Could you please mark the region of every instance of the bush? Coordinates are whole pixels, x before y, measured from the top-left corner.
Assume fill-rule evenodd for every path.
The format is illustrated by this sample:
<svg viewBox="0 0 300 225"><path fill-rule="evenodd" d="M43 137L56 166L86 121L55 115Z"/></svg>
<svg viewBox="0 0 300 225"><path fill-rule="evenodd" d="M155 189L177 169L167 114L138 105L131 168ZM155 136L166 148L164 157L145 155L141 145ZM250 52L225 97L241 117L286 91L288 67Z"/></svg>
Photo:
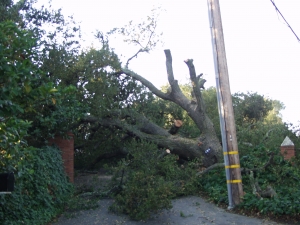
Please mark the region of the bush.
<svg viewBox="0 0 300 225"><path fill-rule="evenodd" d="M15 191L10 195L0 195L0 224L43 224L60 211L71 190L71 186L67 181L63 169L61 156L59 151L53 147L36 148L44 145L44 141L53 134L66 131L72 122L77 121L81 114L81 105L73 96L77 89L71 86L61 87L49 80L38 64L39 46L32 32L20 28L11 21L0 22L0 109L0 172L14 172L16 179Z"/></svg>
<svg viewBox="0 0 300 225"><path fill-rule="evenodd" d="M226 177L224 167L220 167L222 168L217 168L213 170L211 170L207 173L199 178L199 182L200 188L202 193L205 193L205 196L208 196L210 200L217 204L221 203L225 203L228 204L228 197L227 192Z"/></svg>
<svg viewBox="0 0 300 225"><path fill-rule="evenodd" d="M169 154L163 158L159 157L163 150L158 150L156 145L144 142L134 142L125 147L130 150L126 160L125 159L121 161L116 169L116 173L113 178L113 185L116 185L120 190L114 197L116 202L109 208L113 211L128 214L131 219L138 220L146 219L151 216L151 214L163 209L168 209L172 207L171 203L171 199L177 196L187 195L195 192L195 178L195 171L188 167L184 168L179 167L177 161L177 156Z"/></svg>
<svg viewBox="0 0 300 225"><path fill-rule="evenodd" d="M15 190L9 195L0 195L0 224L7 225L13 225L22 224L35 225L44 224L49 221L63 210L65 204L69 197L72 193L73 187L68 181L63 168L63 164L60 150L54 147L47 146L41 149L27 148L23 155L22 166L15 175Z"/></svg>
<svg viewBox="0 0 300 225"><path fill-rule="evenodd" d="M243 177L243 184L249 188L245 190L247 194L244 196L244 200L240 206L240 208L251 209L262 214L270 214L278 216L285 215L295 216L300 214L300 191L299 193L300 185L300 172L299 163L295 158L293 162L284 160L279 151L274 151L274 157L273 164L256 174L256 179L261 187L263 189L269 185L274 188L278 196L274 198L263 198L259 199L253 195L250 189L250 183L248 175ZM245 158L241 160L242 165L245 164L252 165L254 167L260 167L267 162L268 158L265 154L269 151L262 146L261 146L252 150L252 157Z"/></svg>
<svg viewBox="0 0 300 225"><path fill-rule="evenodd" d="M243 187L245 194L242 202L238 207L239 210L274 216L279 216L288 215L292 218L300 215L300 173L299 160L295 159L288 161L284 160L278 149L273 151L274 156L273 163L266 168L254 173L254 176L259 185L263 190L269 185L277 192L277 197L269 198L259 198L251 192L253 192L251 186L249 176L248 174L242 174ZM225 173L224 168L218 168L208 172L208 173L202 176L200 181L203 192L207 194L211 200L217 203L223 202L227 202L227 193ZM260 168L264 166L269 159L268 154L272 152L263 146L258 146L250 151L240 159L241 167L249 169Z"/></svg>

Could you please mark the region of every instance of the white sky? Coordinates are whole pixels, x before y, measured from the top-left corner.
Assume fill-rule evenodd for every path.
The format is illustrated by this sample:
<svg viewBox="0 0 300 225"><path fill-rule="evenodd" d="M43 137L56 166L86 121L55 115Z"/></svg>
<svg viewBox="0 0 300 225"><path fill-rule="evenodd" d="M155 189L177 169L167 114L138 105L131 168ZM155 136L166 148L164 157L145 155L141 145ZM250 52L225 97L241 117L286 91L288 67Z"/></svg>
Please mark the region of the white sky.
<svg viewBox="0 0 300 225"><path fill-rule="evenodd" d="M283 102L287 108L282 113L284 121L295 123L300 120L300 104L298 100L300 96L300 44L276 11L270 0L220 0L221 11L231 91L231 93L253 91ZM208 15L207 0L78 0L52 0L54 8L61 7L65 15L74 15L75 20L80 21L85 41L84 45L89 46L93 43L92 34L96 29L106 32L115 27L121 27L125 25L131 20L138 22L150 15L152 7L160 5L166 10L159 18L158 31L163 31L164 46L158 46L155 51L141 55L130 63L130 68L150 81L158 87L167 83L164 49L170 49L173 57L173 67L175 78L184 83L188 78L188 69L183 61L188 58L194 59L196 72L205 74L204 78L207 80L206 87L215 86L215 77ZM300 37L300 0L274 0L276 5L299 37ZM122 54L127 59L137 51L134 47L126 47L126 43L120 42L120 40L111 40L111 44L119 55Z"/></svg>

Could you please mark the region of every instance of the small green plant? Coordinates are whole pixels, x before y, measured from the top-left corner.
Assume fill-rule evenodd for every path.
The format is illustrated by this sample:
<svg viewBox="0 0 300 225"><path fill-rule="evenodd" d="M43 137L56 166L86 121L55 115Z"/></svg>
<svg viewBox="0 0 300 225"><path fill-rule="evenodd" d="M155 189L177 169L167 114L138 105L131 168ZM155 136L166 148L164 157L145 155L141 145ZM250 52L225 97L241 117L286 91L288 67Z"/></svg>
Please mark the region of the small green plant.
<svg viewBox="0 0 300 225"><path fill-rule="evenodd" d="M193 214L185 215L181 210L180 212L180 216L184 218L185 218L193 216Z"/></svg>
<svg viewBox="0 0 300 225"><path fill-rule="evenodd" d="M85 198L78 196L75 196L71 197L67 204L66 208L66 212L65 215L70 218L70 217L74 217L78 211L83 210L95 209L96 208L100 205L98 205L99 198L91 198L87 197Z"/></svg>

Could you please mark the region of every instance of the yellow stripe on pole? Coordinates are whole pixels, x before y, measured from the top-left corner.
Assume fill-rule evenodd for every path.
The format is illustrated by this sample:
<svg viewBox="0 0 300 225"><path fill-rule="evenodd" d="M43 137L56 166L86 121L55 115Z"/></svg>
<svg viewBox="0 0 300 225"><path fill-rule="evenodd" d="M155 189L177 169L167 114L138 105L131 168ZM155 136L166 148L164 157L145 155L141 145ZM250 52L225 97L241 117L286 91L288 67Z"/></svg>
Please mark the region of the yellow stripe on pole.
<svg viewBox="0 0 300 225"><path fill-rule="evenodd" d="M228 168L240 168L240 165L238 164L234 164L236 165L231 165L225 166L226 170Z"/></svg>
<svg viewBox="0 0 300 225"><path fill-rule="evenodd" d="M230 151L228 152L223 152L224 155L229 155L227 154L231 155L234 154L238 154L238 151Z"/></svg>
<svg viewBox="0 0 300 225"><path fill-rule="evenodd" d="M241 180L227 180L227 183L241 183L243 181Z"/></svg>

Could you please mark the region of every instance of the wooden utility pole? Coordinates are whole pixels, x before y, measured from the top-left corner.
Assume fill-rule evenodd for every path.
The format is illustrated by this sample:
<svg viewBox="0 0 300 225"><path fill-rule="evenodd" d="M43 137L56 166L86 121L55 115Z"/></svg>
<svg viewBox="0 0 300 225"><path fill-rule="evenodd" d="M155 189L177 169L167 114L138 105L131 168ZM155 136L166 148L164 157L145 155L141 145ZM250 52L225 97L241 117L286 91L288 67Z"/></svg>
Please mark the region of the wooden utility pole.
<svg viewBox="0 0 300 225"><path fill-rule="evenodd" d="M212 41L214 56L218 101L222 138L223 150L224 156L229 202L229 208L232 208L241 202L243 194L242 181L241 177L240 164L237 141L233 107L230 89L228 72L225 48L221 16L219 0L207 0L208 4L210 19Z"/></svg>

